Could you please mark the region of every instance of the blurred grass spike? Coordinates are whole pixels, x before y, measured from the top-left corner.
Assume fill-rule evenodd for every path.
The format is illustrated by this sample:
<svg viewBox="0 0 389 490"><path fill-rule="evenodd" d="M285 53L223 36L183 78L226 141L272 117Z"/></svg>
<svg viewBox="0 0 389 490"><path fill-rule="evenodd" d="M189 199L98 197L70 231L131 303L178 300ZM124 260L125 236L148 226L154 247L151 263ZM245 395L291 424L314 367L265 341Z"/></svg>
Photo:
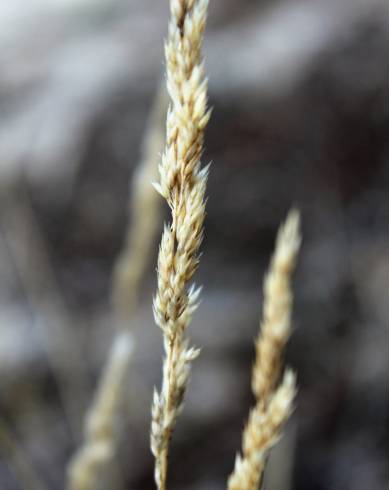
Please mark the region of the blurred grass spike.
<svg viewBox="0 0 389 490"><path fill-rule="evenodd" d="M155 192L150 183L155 181L158 176L158 159L163 150L165 139L164 121L168 104L166 89L162 84L158 89L144 134L141 153L141 158L134 172L131 185L128 209L131 217L126 234L124 247L117 260L115 265L112 284L112 301L119 329L126 329L131 328L131 318L138 302L139 287L151 258L151 254L160 222L161 198Z"/></svg>
<svg viewBox="0 0 389 490"><path fill-rule="evenodd" d="M259 490L270 449L276 444L281 434L283 425L291 414L296 391L295 374L288 368L279 384L279 378L282 371L282 361L284 349L291 332L291 322L293 295L291 284L291 277L294 270L297 256L301 244L299 212L292 210L278 232L275 249L268 272L265 277L263 311L260 332L256 341L256 356L252 376L252 388L257 402L250 412L249 418L243 433L242 455L237 455L233 472L228 481L228 490Z"/></svg>
<svg viewBox="0 0 389 490"><path fill-rule="evenodd" d="M291 210L284 224L280 227L277 237L275 249L269 270L265 277L263 288L264 301L262 319L260 327L260 333L256 341L256 357L252 375L252 388L256 398L264 407L268 404L271 393L278 381L282 365L282 357L285 346L291 334L291 320L293 301L293 292L291 286L291 276L294 270L297 256L301 244L300 229L300 220L299 213L295 210Z"/></svg>
<svg viewBox="0 0 389 490"><path fill-rule="evenodd" d="M167 103L166 90L159 87L145 131L140 161L135 171L129 203L131 218L128 227L124 247L115 265L112 284L113 320L117 330L92 403L85 421L83 446L74 454L68 468L68 490L96 490L103 479L108 479L111 472L116 473L116 478L120 479L120 469L115 461L118 442L118 425L124 425L122 403L127 397L126 382L133 349L133 338L130 332L138 301L139 288L150 258L154 238L159 222L160 197L153 190L150 182L155 179L158 172L158 154L163 150L164 134L162 114L166 112ZM110 489L114 484L110 481Z"/></svg>
<svg viewBox="0 0 389 490"><path fill-rule="evenodd" d="M87 416L85 426L85 443L74 456L68 467L68 490L94 490L100 487L98 482L107 478L110 473L119 471L115 462L117 438L117 423L120 419L119 415L123 398L124 388L133 349L133 342L131 333L124 333L117 336L99 383L98 389Z"/></svg>

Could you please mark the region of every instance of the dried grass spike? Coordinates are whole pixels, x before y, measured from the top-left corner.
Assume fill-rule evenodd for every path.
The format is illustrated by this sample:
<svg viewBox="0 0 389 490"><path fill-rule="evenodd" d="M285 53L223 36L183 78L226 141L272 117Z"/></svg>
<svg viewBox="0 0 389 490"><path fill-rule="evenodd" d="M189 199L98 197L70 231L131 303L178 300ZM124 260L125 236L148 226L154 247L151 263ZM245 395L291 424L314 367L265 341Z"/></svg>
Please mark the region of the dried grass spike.
<svg viewBox="0 0 389 490"><path fill-rule="evenodd" d="M293 209L288 215L284 225L280 227L276 241L276 245L269 270L264 280L264 294L263 317L260 327L260 332L256 341L256 356L252 376L252 388L257 402L250 412L248 422L243 432L242 455L236 458L234 470L228 481L228 490L258 490L261 483L268 455L271 448L277 441L280 436L283 425L291 413L296 390L295 376L290 369L286 371L281 383L277 388L279 377L282 370L282 358L285 345L290 335L293 294L291 287L291 275L294 269L297 255L300 246L299 213Z"/></svg>
<svg viewBox="0 0 389 490"><path fill-rule="evenodd" d="M128 206L130 217L130 221L127 228L124 246L115 264L112 283L112 300L117 322L120 328L126 330L131 328L131 320L138 302L139 287L150 258L157 231L160 225L159 215L160 217L161 199L153 190L149 183L157 179L158 171L158 156L163 150L165 134L164 129L164 121L167 105L167 95L165 87L160 87L156 95L143 138L140 161L135 169L131 186Z"/></svg>
<svg viewBox="0 0 389 490"><path fill-rule="evenodd" d="M271 261L270 268L265 278L264 285L263 315L260 327L260 333L256 341L256 360L253 368L252 383L252 388L256 397L261 403L266 405L269 395L277 383L281 369L283 351L291 332L291 317L293 298L291 279L301 242L300 229L300 220L298 211L292 210L288 215L285 223L281 226L277 237L275 251Z"/></svg>
<svg viewBox="0 0 389 490"><path fill-rule="evenodd" d="M160 182L153 186L166 200L172 212L172 223L164 228L158 258L158 286L153 306L155 321L163 332L165 354L161 392L154 395L152 407L151 446L155 459L155 480L159 490L166 490L169 443L178 416L182 409L192 361L197 357L199 351L190 347L185 333L198 301L199 290L190 287L190 282L198 266L199 250L203 236L203 224L205 213L205 191L208 168L201 169L201 156L203 148L204 130L210 114L207 108L207 84L201 57L201 50L208 2L204 0L170 0L171 17L165 51L167 71L167 86L171 101L167 114L167 128L166 147L159 166Z"/></svg>
<svg viewBox="0 0 389 490"><path fill-rule="evenodd" d="M257 490L261 481L266 461L269 451L277 442L281 434L283 425L289 417L292 411L296 390L295 374L289 370L285 374L281 384L274 394L265 412L257 404L250 412L249 419L244 431L243 438L243 457L237 456L234 471L228 482L228 490Z"/></svg>
<svg viewBox="0 0 389 490"><path fill-rule="evenodd" d="M116 431L116 421L122 399L123 387L128 371L129 364L132 356L133 345L132 336L128 333L123 333L116 338L103 374L100 381L98 390L85 423L85 439L84 444L74 456L68 468L68 490L95 490L103 479L108 477L108 470L112 470L116 447L117 438Z"/></svg>

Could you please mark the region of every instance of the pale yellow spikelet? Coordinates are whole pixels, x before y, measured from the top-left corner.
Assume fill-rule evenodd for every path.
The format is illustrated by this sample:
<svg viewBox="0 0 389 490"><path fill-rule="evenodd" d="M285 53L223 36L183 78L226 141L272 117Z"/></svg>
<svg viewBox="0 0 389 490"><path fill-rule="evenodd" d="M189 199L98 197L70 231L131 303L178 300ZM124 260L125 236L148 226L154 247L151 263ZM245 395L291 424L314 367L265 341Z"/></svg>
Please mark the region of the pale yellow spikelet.
<svg viewBox="0 0 389 490"><path fill-rule="evenodd" d="M167 115L166 147L159 166L160 182L153 185L171 207L172 223L163 230L158 260L158 287L154 302L154 317L164 336L165 357L163 367L163 378L161 392L155 392L152 407L151 448L155 458L155 478L158 489L166 489L169 442L182 406L192 361L198 356L199 350L190 348L186 336L186 330L197 305L199 291L189 285L199 263L199 249L203 236L203 224L205 213L205 191L208 167L201 169L201 156L203 149L204 130L210 115L207 106L207 83L202 62L201 51L208 0L170 0L171 17L165 51L167 71L167 87L171 102Z"/></svg>
<svg viewBox="0 0 389 490"><path fill-rule="evenodd" d="M68 468L68 490L94 490L104 485L104 477L108 476L108 470L113 464L116 448L116 424L128 371L129 363L132 355L133 345L132 336L128 333L123 333L116 338L103 374L99 382L99 387L86 420L85 429L85 439L84 444L74 456Z"/></svg>
<svg viewBox="0 0 389 490"><path fill-rule="evenodd" d="M278 380L282 367L282 359L283 351L291 332L291 317L293 298L293 294L291 286L291 278L294 268L301 241L299 226L299 213L293 209L289 214L284 225L280 227L277 238L275 250L268 273L265 278L264 285L263 315L259 335L256 341L256 360L253 368L252 385L253 391L257 399L266 405L268 397Z"/></svg>
<svg viewBox="0 0 389 490"><path fill-rule="evenodd" d="M242 455L237 455L234 470L228 481L228 490L259 490L269 452L280 436L283 425L291 413L296 390L295 377L291 370L286 371L281 383L277 388L280 374L282 370L282 359L286 343L290 335L293 295L291 284L291 277L295 264L301 241L299 225L300 221L298 211L292 210L288 215L284 225L280 227L277 237L275 250L264 283L264 293L263 316L260 327L260 332L256 341L256 356L252 376L252 387L256 400L256 404L250 413L248 422L243 433Z"/></svg>
<svg viewBox="0 0 389 490"><path fill-rule="evenodd" d="M265 412L258 403L250 412L249 419L244 431L243 438L243 455L237 457L233 474L230 477L228 483L228 490L257 490L261 481L266 461L269 451L279 438L283 425L290 415L293 405L296 390L295 377L291 371L287 371L284 376L283 381L272 397Z"/></svg>

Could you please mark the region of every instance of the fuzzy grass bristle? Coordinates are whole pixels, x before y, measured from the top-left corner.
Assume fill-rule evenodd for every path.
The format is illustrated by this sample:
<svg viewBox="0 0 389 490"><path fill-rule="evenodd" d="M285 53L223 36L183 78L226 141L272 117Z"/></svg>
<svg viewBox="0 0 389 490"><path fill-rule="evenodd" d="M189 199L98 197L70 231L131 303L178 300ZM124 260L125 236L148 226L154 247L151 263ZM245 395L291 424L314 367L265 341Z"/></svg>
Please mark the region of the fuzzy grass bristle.
<svg viewBox="0 0 389 490"><path fill-rule="evenodd" d="M292 210L278 232L275 249L264 284L263 316L260 327L260 332L256 341L256 356L252 374L252 388L256 402L250 412L248 421L243 433L242 454L237 456L234 469L228 481L228 490L259 490L269 452L281 435L283 425L291 414L296 391L295 374L288 368L279 384L279 378L283 368L282 360L285 346L291 333L291 321L293 297L291 279L301 242L299 212Z"/></svg>
<svg viewBox="0 0 389 490"><path fill-rule="evenodd" d="M167 482L168 454L171 436L182 408L192 361L199 355L199 350L189 347L186 331L198 301L199 291L189 285L199 263L199 250L203 237L203 223L205 215L205 194L208 168L201 168L201 157L203 149L204 131L211 113L207 108L207 85L201 55L201 50L206 19L208 0L170 0L171 17L165 49L167 76L167 87L171 102L167 115L167 136L166 147L159 166L160 180L154 187L166 200L171 210L171 224L164 228L158 258L158 287L154 302L154 317L163 334L165 354L161 392L155 392L152 406L151 447L155 460L155 480L159 490L165 490Z"/></svg>

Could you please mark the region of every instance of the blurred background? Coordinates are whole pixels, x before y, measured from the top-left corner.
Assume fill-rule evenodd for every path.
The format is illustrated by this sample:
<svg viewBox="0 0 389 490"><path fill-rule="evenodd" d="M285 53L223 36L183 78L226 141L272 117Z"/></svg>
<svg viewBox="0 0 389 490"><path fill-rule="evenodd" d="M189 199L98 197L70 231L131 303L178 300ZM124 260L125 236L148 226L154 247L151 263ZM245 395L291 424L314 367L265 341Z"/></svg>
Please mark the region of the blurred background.
<svg viewBox="0 0 389 490"><path fill-rule="evenodd" d="M262 280L273 248L277 227L293 204L301 210L304 240L295 280L294 330L286 360L298 373L299 389L296 412L269 464L268 490L385 490L389 475L389 62L389 3L383 0L211 0L205 52L213 115L207 132L204 162L211 161L204 252L196 282L203 285L202 302L190 328L191 338L203 351L194 366L185 407L172 442L170 489L223 490L241 442L241 431L251 403L250 373L260 312ZM164 69L162 41L167 31L168 1L148 0L2 0L0 8L0 488L6 490L34 488L21 481L15 460L35 471L48 489L63 489L67 462L82 440L82 422L115 333L111 299L113 266L125 242L132 177L141 154L141 142ZM126 407L121 422L119 456L128 489L153 489L153 461L148 446L152 389L161 379L162 339L152 317L151 303L155 288L157 237L139 295L139 305L131 321L136 347L125 387ZM169 215L163 203L159 229ZM73 422L63 403L64 396L71 405Z"/></svg>

